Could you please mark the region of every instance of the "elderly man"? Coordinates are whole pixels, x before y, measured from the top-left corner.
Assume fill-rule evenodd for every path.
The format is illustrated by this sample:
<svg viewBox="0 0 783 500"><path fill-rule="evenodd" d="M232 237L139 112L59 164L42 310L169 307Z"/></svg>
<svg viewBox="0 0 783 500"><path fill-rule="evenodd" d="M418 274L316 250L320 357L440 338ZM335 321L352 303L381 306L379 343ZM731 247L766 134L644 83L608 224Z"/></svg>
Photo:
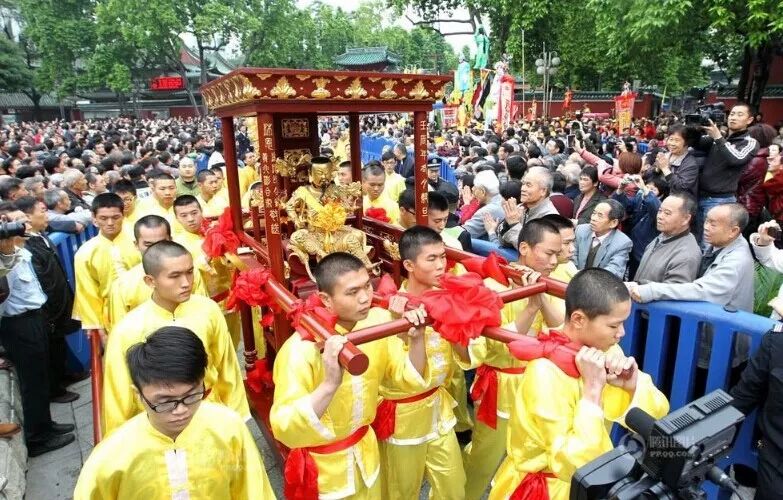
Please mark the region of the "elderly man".
<svg viewBox="0 0 783 500"><path fill-rule="evenodd" d="M34 197L40 201L44 201L44 193L46 189L44 183L44 178L39 176L35 176L24 179L23 184L29 195Z"/></svg>
<svg viewBox="0 0 783 500"><path fill-rule="evenodd" d="M463 224L463 228L470 234L473 239L487 238L488 234L484 222L485 218L491 218L495 220L499 220L505 216L502 204L503 200L499 193L499 181L494 171L488 170L484 170L475 175L472 193L474 198L478 201L479 207L472 217Z"/></svg>
<svg viewBox="0 0 783 500"><path fill-rule="evenodd" d="M549 198L553 184L553 178L551 173L546 167L531 167L523 178L519 206L513 198L502 203L505 214L505 220L499 225L496 235L490 234L490 241L496 241L505 246L516 248L521 228L526 222L540 218L550 214L558 214L557 210Z"/></svg>
<svg viewBox="0 0 783 500"><path fill-rule="evenodd" d="M89 173L85 175L88 187L88 190L83 193L84 200L90 203L97 195L108 191L106 181L102 175L93 173Z"/></svg>
<svg viewBox="0 0 783 500"><path fill-rule="evenodd" d="M92 218L91 212L87 210L83 210L69 213L71 200L63 189L58 188L55 188L44 191L44 202L47 208L47 214L50 227L59 231L79 233L88 225L91 224Z"/></svg>
<svg viewBox="0 0 783 500"><path fill-rule="evenodd" d="M599 203L591 216L590 223L578 225L576 229L576 247L573 260L579 270L594 267L605 269L621 279L624 277L632 245L632 241L618 229L619 224L626 214L622 205L615 200L610 199Z"/></svg>
<svg viewBox="0 0 783 500"><path fill-rule="evenodd" d="M4 201L14 201L21 197L30 195L25 187L23 180L13 177L5 178L0 181L0 198Z"/></svg>
<svg viewBox="0 0 783 500"><path fill-rule="evenodd" d="M688 193L676 193L669 196L661 203L656 220L656 226L660 233L646 248L642 257L634 279L638 283L642 284L651 283L688 283L694 281L698 275L701 258L701 250L694 236L690 231L690 225L696 214L697 206L696 202Z"/></svg>
<svg viewBox="0 0 783 500"><path fill-rule="evenodd" d="M85 175L77 169L70 169L63 173L63 181L62 186L71 201L70 212L77 211L80 209L90 211L90 204L82 197L88 188L88 184Z"/></svg>

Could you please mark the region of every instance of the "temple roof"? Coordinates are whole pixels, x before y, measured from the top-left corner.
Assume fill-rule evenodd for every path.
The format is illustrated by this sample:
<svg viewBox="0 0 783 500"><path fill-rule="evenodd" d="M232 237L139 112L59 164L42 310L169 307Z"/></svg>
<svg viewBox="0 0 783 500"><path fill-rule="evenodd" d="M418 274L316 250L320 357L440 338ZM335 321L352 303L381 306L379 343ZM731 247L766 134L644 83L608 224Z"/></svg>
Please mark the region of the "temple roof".
<svg viewBox="0 0 783 500"><path fill-rule="evenodd" d="M400 63L400 58L394 54L385 46L379 47L347 48L346 52L336 57L334 62L341 66L362 66L378 64L386 62L389 65L396 65Z"/></svg>

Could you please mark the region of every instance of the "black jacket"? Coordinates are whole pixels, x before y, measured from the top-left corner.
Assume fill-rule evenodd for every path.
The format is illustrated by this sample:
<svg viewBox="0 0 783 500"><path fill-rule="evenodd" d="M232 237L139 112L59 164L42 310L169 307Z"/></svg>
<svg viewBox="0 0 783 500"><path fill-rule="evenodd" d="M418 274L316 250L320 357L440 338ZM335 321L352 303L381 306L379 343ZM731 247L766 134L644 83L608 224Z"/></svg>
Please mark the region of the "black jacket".
<svg viewBox="0 0 783 500"><path fill-rule="evenodd" d="M84 200L84 198L78 195L69 189L66 188L65 190L71 202L71 206L68 214L76 210L76 207L80 207L85 210L90 210L91 208L89 204Z"/></svg>
<svg viewBox="0 0 783 500"><path fill-rule="evenodd" d="M55 247L45 236L32 236L26 241L25 248L32 253L32 264L44 292L47 296L47 300L42 309L47 323L51 325L55 334L64 335L74 332L80 328L80 322L71 319L74 295Z"/></svg>
<svg viewBox="0 0 783 500"><path fill-rule="evenodd" d="M757 422L762 434L762 444L759 455L759 489L756 498L778 498L783 488L783 473L779 466L783 457L783 373L783 323L778 323L773 330L764 335L760 348L751 358L738 383L730 391L734 399L733 405L746 415L759 408Z"/></svg>
<svg viewBox="0 0 783 500"><path fill-rule="evenodd" d="M735 195L741 173L746 166L754 157L759 148L758 142L745 130L728 136L728 137L715 140L709 137L702 137L698 148L708 152L706 161L700 173L698 184L699 197L730 196Z"/></svg>

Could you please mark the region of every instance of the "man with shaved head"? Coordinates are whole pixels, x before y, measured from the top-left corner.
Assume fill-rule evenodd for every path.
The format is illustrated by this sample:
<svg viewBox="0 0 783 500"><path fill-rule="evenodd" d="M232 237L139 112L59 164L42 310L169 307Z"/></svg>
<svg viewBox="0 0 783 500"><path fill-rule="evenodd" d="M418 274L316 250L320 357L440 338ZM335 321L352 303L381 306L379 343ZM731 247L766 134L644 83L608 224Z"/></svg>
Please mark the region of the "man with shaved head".
<svg viewBox="0 0 783 500"><path fill-rule="evenodd" d="M194 267L192 255L183 245L165 239L152 245L144 252L142 260L145 283L152 289L151 297L131 311L113 328L106 347L105 360L103 417L104 421L104 434L108 434L144 409L133 391L125 358L128 347L144 340L159 328L173 324L190 329L201 339L208 353L208 364L205 380L205 386L212 389L208 400L224 404L248 420L250 415L238 362L224 318L218 305L209 298L193 294Z"/></svg>

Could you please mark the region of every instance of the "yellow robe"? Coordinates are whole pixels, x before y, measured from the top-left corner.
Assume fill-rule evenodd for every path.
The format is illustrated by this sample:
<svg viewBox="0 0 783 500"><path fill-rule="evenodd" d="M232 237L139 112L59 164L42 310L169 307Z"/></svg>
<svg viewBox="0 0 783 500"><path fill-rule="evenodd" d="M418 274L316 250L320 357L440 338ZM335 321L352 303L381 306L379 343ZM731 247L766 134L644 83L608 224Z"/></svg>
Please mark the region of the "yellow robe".
<svg viewBox="0 0 783 500"><path fill-rule="evenodd" d="M423 478L426 474L432 488L433 497L457 500L464 495L465 474L460 453L460 448L453 430L457 422L453 409L458 405L445 386L451 378L456 375L455 370L462 371L453 359L457 356L451 345L429 326L425 331L425 344L428 362L429 382L425 391L407 392L389 383L382 384L380 390L381 397L392 400L406 398L437 387L437 392L421 400L397 405L395 416L395 432L384 442L380 443L381 453L384 468L385 498L418 499ZM388 339L393 356L408 357L407 347L401 339L395 336Z"/></svg>
<svg viewBox="0 0 783 500"><path fill-rule="evenodd" d="M364 195L363 200L363 208L366 214L367 209L371 207L374 208L383 208L385 211L387 216L390 220L390 224L400 226L400 210L398 204L390 199L383 191L375 200L371 201L367 195Z"/></svg>
<svg viewBox="0 0 783 500"><path fill-rule="evenodd" d="M150 424L146 413L139 414L127 422L95 447L81 470L74 494L75 500L148 500L168 498L182 498L210 500L270 500L276 498L268 479L261 456L246 425L237 414L224 406L204 401L200 404L191 421L174 441L158 431Z"/></svg>
<svg viewBox="0 0 783 500"><path fill-rule="evenodd" d="M111 286L115 279L123 272L133 267L142 260L137 248L133 245L132 237L123 231L112 241L100 234L90 239L77 250L74 259L75 285L75 296L72 316L76 319L81 319L83 329L106 328L110 325L109 319L108 298Z"/></svg>
<svg viewBox="0 0 783 500"><path fill-rule="evenodd" d="M506 458L494 478L489 500L506 499L517 487L528 472L552 472L557 477L546 479L551 500L565 500L569 499L571 479L576 469L613 448L609 432L614 421L624 425L624 416L631 407L639 407L657 419L668 413L669 405L665 397L654 385L649 375L640 372L636 391L632 396L625 390L606 384L602 396L602 408L582 400L583 380L570 377L547 359L538 359L530 362L521 383L516 389L509 427ZM620 350L618 345L611 350Z"/></svg>
<svg viewBox="0 0 783 500"><path fill-rule="evenodd" d="M386 175L384 189L382 196L386 196L395 203L397 202L401 193L406 190L405 178L397 173L395 172L390 175Z"/></svg>
<svg viewBox="0 0 783 500"><path fill-rule="evenodd" d="M238 169L239 186L240 196L241 197L248 192L250 186L254 182L259 180L259 176L258 172L254 166L246 166Z"/></svg>
<svg viewBox="0 0 783 500"><path fill-rule="evenodd" d="M179 305L173 314L159 306L151 300L146 301L127 314L123 320L117 324L109 338L105 351L103 401L104 434L108 435L133 416L144 411L139 399L134 392L125 359L128 348L144 339L158 329L165 326L180 326L190 329L202 340L208 354L208 363L204 384L212 390L208 399L215 402L223 403L246 419L250 417L241 371L224 319L218 306L211 299L193 294L189 300Z"/></svg>
<svg viewBox="0 0 783 500"><path fill-rule="evenodd" d="M200 273L209 297L214 297L227 291L231 285L234 267L222 259L209 260L202 249L203 237L199 234L195 234L184 230L177 234L174 240L189 250L194 259L194 268ZM226 311L226 298L217 302L225 317L234 346L238 345L241 333L240 317L238 313Z"/></svg>
<svg viewBox="0 0 783 500"><path fill-rule="evenodd" d="M156 215L162 217L168 221L171 228L172 235L179 232L184 231L184 229L176 218L173 207L166 209L158 202L154 196L151 196L138 202L138 203L134 212L134 223L143 217L149 215Z"/></svg>
<svg viewBox="0 0 783 500"><path fill-rule="evenodd" d="M202 209L203 215L206 217L219 217L229 205L227 193L223 194L225 190L222 190L217 193L208 201L207 201L200 195L196 197Z"/></svg>
<svg viewBox="0 0 783 500"><path fill-rule="evenodd" d="M422 393L428 386L428 373L423 377L417 372L407 356L391 355L389 338L362 345L361 350L369 357L369 367L363 375L353 376L345 372L341 384L322 417L318 419L310 403L310 395L324 380L324 368L320 352L314 342L304 341L296 331L282 346L276 357L273 372L275 385L274 400L270 414L270 422L274 437L290 449L323 445L345 438L363 426L369 425L375 419L380 383L386 380L409 394ZM343 498L363 495L376 485L380 470L378 443L371 428L355 446L339 452L328 454L311 454L318 468L318 487L320 494L329 498ZM385 310L373 307L366 319L357 323L355 330L389 321L392 315ZM337 332L346 333L338 324Z"/></svg>
<svg viewBox="0 0 783 500"><path fill-rule="evenodd" d="M117 325L130 311L150 298L153 290L144 282L145 274L141 263L137 265L121 274L111 287L109 297L109 319L110 325ZM193 294L197 295L208 296L200 271L194 270Z"/></svg>

